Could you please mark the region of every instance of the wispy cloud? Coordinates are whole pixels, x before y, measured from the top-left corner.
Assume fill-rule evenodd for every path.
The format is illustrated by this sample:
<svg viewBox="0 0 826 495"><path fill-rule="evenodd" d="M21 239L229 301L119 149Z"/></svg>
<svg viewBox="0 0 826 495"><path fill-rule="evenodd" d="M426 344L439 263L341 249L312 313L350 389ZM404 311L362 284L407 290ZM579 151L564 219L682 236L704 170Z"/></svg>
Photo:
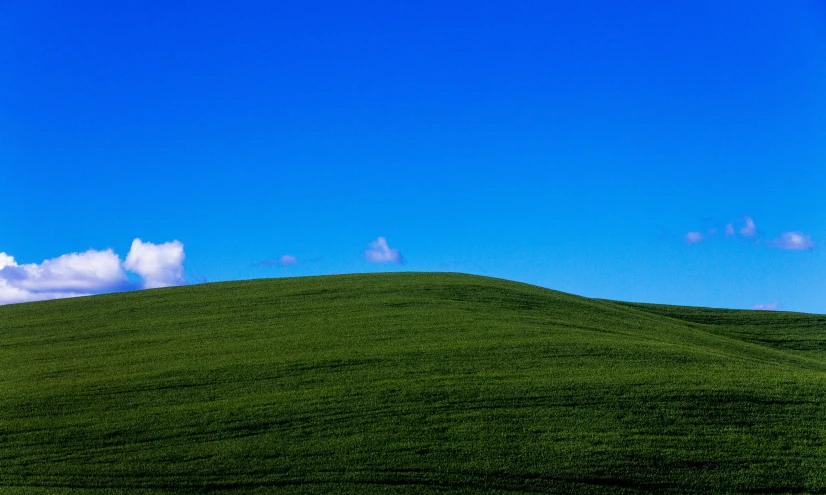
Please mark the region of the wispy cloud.
<svg viewBox="0 0 826 495"><path fill-rule="evenodd" d="M770 242L770 245L787 250L807 250L813 248L815 244L810 237L799 232L785 232L777 239Z"/></svg>
<svg viewBox="0 0 826 495"><path fill-rule="evenodd" d="M365 257L367 261L377 263L395 263L400 264L404 262L404 259L398 249L390 248L385 238L380 236L376 241L370 243L370 249L364 250Z"/></svg>
<svg viewBox="0 0 826 495"><path fill-rule="evenodd" d="M286 254L275 260L265 260L257 264L260 266L281 266L294 265L298 263L298 259L292 255Z"/></svg>
<svg viewBox="0 0 826 495"><path fill-rule="evenodd" d="M797 250L799 251L811 249L817 244L808 236L798 231L789 231L781 234L778 238L762 242L763 245L780 248L786 250ZM738 234L742 237L747 238L751 238L759 236L755 221L751 216L743 216L743 225L739 231L735 230L735 223L731 222L725 225L723 231L726 238L733 237ZM694 244L708 239L715 236L719 229L715 226L707 229L704 233L697 231L688 232L684 237L686 244Z"/></svg>
<svg viewBox="0 0 826 495"><path fill-rule="evenodd" d="M143 288L149 288L186 284L183 274L183 245L177 241L160 245L145 243L136 238L124 263L110 248L103 251L91 250L81 253L72 253L45 260L41 263L18 264L13 256L0 252L0 304L5 304L72 297L139 288L129 280L124 270L132 271L143 278Z"/></svg>
<svg viewBox="0 0 826 495"><path fill-rule="evenodd" d="M772 311L776 311L778 307L778 301L774 301L774 302L766 304L754 304L753 309L757 310Z"/></svg>
<svg viewBox="0 0 826 495"><path fill-rule="evenodd" d="M692 231L687 233L684 237L687 244L694 244L711 238L716 236L718 232L722 229L724 237L734 237L737 232L735 228L734 222L728 222L725 226L719 225L709 227L704 230L705 234L700 231ZM757 235L757 229L754 220L749 216L744 216L744 226L739 229L739 234L744 237L753 237ZM704 222L714 220L711 217L700 220Z"/></svg>
<svg viewBox="0 0 826 495"><path fill-rule="evenodd" d="M745 237L752 237L757 235L757 231L755 223L751 217L745 216L744 218L745 224L740 230L740 234Z"/></svg>

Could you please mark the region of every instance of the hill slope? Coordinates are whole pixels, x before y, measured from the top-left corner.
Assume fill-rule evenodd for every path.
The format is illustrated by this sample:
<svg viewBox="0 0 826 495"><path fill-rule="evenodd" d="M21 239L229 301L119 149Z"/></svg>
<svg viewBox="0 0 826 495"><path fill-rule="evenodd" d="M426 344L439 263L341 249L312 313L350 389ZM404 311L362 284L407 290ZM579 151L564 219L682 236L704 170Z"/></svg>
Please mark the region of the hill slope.
<svg viewBox="0 0 826 495"><path fill-rule="evenodd" d="M231 282L0 307L0 492L9 493L142 493L219 491L253 493L609 493L661 492L826 493L826 316L721 310L622 303L588 299L509 281L455 274L379 274Z"/></svg>

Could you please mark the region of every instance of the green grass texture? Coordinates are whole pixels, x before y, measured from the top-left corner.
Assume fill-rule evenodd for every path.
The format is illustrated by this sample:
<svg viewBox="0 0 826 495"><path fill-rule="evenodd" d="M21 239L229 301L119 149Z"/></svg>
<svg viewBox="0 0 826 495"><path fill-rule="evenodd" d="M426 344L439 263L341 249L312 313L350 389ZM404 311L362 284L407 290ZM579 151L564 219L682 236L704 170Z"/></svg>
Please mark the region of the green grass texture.
<svg viewBox="0 0 826 495"><path fill-rule="evenodd" d="M589 493L826 493L826 315L663 306L590 299L505 280L451 273L386 273L227 282L23 304L0 307L0 494L216 493L456 494Z"/></svg>

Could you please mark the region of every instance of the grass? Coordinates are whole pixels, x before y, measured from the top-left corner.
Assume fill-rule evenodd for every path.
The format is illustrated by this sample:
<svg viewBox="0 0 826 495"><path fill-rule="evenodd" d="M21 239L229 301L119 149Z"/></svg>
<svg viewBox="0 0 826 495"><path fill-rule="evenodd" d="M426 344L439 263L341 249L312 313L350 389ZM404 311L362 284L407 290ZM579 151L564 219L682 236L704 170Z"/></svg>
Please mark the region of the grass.
<svg viewBox="0 0 826 495"><path fill-rule="evenodd" d="M107 493L417 493L826 493L826 316L634 304L588 299L509 281L465 275L396 273L247 281L163 289L0 307L0 493L102 494Z"/></svg>

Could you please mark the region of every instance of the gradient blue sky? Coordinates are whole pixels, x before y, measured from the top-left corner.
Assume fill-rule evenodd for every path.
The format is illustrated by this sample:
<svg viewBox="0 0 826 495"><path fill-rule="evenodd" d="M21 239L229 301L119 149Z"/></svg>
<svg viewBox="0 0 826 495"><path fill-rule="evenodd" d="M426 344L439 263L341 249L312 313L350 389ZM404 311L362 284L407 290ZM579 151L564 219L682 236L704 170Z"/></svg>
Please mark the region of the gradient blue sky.
<svg viewBox="0 0 826 495"><path fill-rule="evenodd" d="M21 264L38 264L61 255L110 248L124 260L135 237L156 245L177 239L185 247L185 276L190 282L393 270L465 272L512 279L591 297L734 308L773 307L826 314L826 3L819 1L608 2L291 2L72 2L11 0L0 7L0 173L5 210L0 217L0 249ZM372 263L364 253L381 235L406 263Z"/></svg>

